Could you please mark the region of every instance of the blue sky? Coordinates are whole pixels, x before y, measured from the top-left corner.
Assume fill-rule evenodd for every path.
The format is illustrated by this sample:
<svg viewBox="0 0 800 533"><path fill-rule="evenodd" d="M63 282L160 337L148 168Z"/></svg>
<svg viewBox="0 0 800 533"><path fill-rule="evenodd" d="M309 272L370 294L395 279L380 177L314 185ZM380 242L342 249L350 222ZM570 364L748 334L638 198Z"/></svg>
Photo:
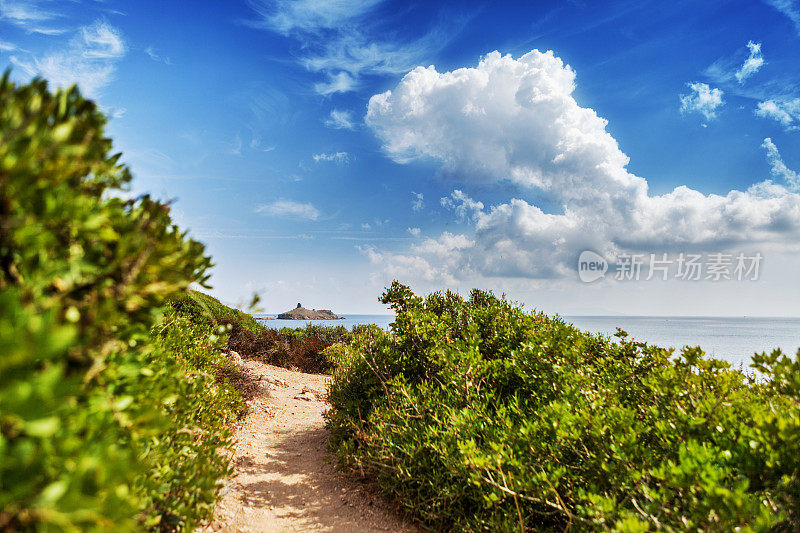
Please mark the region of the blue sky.
<svg viewBox="0 0 800 533"><path fill-rule="evenodd" d="M800 315L800 283L797 279L800 225L800 4L797 0L658 2L417 2L317 0L164 2L0 0L0 60L20 82L39 74L58 86L76 83L110 115L109 131L135 173L134 192L176 199L175 218L208 246L216 261L213 293L234 304L259 291L267 311L281 312L296 303L348 313L383 312L376 298L392 278L407 282L418 290L490 288L533 307L564 314ZM626 254L762 253L764 260L758 281L616 281L610 277L588 285L577 280L577 257L582 250L593 250L617 265Z"/></svg>

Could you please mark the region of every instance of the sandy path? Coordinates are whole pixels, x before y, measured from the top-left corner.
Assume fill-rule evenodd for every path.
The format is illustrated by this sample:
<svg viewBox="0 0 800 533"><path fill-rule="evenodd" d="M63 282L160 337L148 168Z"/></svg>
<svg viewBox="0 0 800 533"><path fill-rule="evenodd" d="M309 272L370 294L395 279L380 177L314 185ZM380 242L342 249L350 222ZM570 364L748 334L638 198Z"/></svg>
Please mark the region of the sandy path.
<svg viewBox="0 0 800 533"><path fill-rule="evenodd" d="M363 532L384 531L412 531L416 530L395 515L388 505L373 493L375 489L335 470L329 463L326 448L327 435L322 414L327 405L322 398L326 389L327 376L299 373L253 361L246 361L245 366L259 381L259 393L249 403L249 411L236 432L238 440L235 451L235 473L226 483L215 513L215 519L205 531L247 531L270 532L293 531Z"/></svg>

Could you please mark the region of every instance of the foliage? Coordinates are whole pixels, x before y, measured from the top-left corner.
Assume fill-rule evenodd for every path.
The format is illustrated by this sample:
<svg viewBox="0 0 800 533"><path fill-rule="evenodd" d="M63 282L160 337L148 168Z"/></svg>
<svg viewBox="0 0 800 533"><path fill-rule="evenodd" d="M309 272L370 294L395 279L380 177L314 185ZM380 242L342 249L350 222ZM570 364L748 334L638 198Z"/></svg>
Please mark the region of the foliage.
<svg viewBox="0 0 800 533"><path fill-rule="evenodd" d="M190 316L195 322L204 322L214 324L228 324L236 322L242 328L256 334L264 328L250 315L240 310L226 306L213 297L198 291L192 290L176 294L169 299L170 306L177 311L186 316Z"/></svg>
<svg viewBox="0 0 800 533"><path fill-rule="evenodd" d="M209 325L193 325L170 310L163 318L164 298L184 290L192 282L205 283L210 262L202 246L173 225L168 205L144 196L129 200L125 189L132 176L103 134L105 119L92 102L85 100L75 88L50 93L42 79L18 87L7 74L0 79L0 529L7 531L35 529L78 531L138 529L143 523L163 528L188 527L208 514L218 480L228 469L216 452L229 441L223 422L242 408L236 392L210 372L226 368L218 356L225 343Z"/></svg>
<svg viewBox="0 0 800 533"><path fill-rule="evenodd" d="M706 358L700 348L686 348L677 357L671 351L629 340L622 331L616 340L583 332L557 318L526 312L504 300L476 289L467 300L449 292L420 298L396 281L382 298L398 312L390 333L369 327L356 333L350 346L338 345L327 350L336 363L329 398L331 409L325 414L331 431L330 445L344 464L376 476L384 490L430 528L476 531L555 530L685 531L790 530L800 521L800 462L800 363L777 352L755 356L753 365L770 379L761 383L720 361Z"/></svg>
<svg viewBox="0 0 800 533"><path fill-rule="evenodd" d="M309 324L301 328L270 328L260 323L247 313L225 306L211 296L195 291L189 291L170 298L170 304L173 309L192 317L195 322L215 325L224 325L230 329L227 347L245 358L254 358L273 365L313 373L328 373L331 369L330 361L323 353L328 346L339 342L348 343L352 332L343 326L328 326Z"/></svg>
<svg viewBox="0 0 800 533"><path fill-rule="evenodd" d="M304 328L285 328L275 329L263 327L257 332L252 332L235 321L231 322L221 321L230 325L231 329L228 345L230 349L239 353L242 357L255 358L272 365L313 373L328 373L331 369L330 362L324 353L325 349L336 342L349 342L351 334L344 326L329 327L309 324Z"/></svg>
<svg viewBox="0 0 800 533"><path fill-rule="evenodd" d="M157 460L151 462L151 471L139 480L142 491L148 498L147 526L163 529L181 528L191 529L201 520L211 518L218 491L218 481L231 473L229 456L219 451L229 450L233 443L229 424L244 412L244 403L240 393L234 385L246 381L226 354L226 328L198 322L193 316L168 308L164 320L155 326L152 332L155 348L150 369L157 369L157 379L150 380L150 386L146 393L162 400L169 423L160 431L158 437L145 442L143 455Z"/></svg>

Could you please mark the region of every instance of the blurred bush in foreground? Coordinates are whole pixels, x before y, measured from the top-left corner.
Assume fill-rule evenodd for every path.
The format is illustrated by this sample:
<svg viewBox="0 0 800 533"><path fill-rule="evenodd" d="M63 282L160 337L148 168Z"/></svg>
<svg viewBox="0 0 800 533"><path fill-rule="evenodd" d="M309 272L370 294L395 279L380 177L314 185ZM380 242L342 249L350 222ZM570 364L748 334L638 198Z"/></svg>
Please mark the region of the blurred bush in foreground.
<svg viewBox="0 0 800 533"><path fill-rule="evenodd" d="M130 530L144 526L165 529L189 527L210 513L219 478L227 472L227 461L218 451L230 443L225 421L241 410L241 399L226 380L214 379L216 370L230 364L220 354L224 347L223 330L194 323L170 310L163 316L164 299L186 289L191 282L205 283L210 262L201 244L190 239L171 222L168 205L145 196L127 200L125 187L132 177L103 133L106 118L74 88L51 93L42 79L15 86L7 74L0 79L0 530Z"/></svg>

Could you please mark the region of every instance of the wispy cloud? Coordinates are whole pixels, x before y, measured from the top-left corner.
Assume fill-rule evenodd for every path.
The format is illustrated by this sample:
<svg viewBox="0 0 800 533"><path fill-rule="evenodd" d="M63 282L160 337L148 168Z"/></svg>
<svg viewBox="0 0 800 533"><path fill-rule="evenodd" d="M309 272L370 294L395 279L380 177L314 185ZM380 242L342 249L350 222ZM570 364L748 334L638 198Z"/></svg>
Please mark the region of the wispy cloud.
<svg viewBox="0 0 800 533"><path fill-rule="evenodd" d="M153 46L149 46L143 51L154 61L163 63L167 65L171 65L171 60L168 56L164 56L158 53Z"/></svg>
<svg viewBox="0 0 800 533"><path fill-rule="evenodd" d="M346 152L337 152L333 153L326 153L314 154L312 157L316 163L325 162L333 162L339 164L345 164L350 162L350 155Z"/></svg>
<svg viewBox="0 0 800 533"><path fill-rule="evenodd" d="M800 35L800 3L796 0L765 0L765 2L773 7L789 18L795 26L798 35Z"/></svg>
<svg viewBox="0 0 800 533"><path fill-rule="evenodd" d="M437 42L442 36L435 32L426 35L412 42L405 44L375 41L370 39L360 30L348 28L347 32L335 39L327 41L320 51L304 58L303 62L307 69L314 72L345 72L356 78L361 74L395 74L404 73L417 64L421 57L438 47Z"/></svg>
<svg viewBox="0 0 800 533"><path fill-rule="evenodd" d="M706 84L701 84L695 92L686 102L687 108L682 111L706 111L715 115L717 106L724 104L722 90L726 95L757 102L754 112L758 116L775 120L785 126L788 130L799 129L798 124L800 117L800 100L797 96L798 83L790 70L779 68L770 69L769 76L753 76L767 64L762 52L762 44L751 40L747 43L746 48L739 49L734 54L717 59L702 72L709 79L710 83L719 87L719 99L715 98L714 89L706 88Z"/></svg>
<svg viewBox="0 0 800 533"><path fill-rule="evenodd" d="M735 73L735 77L740 84L757 72L765 63L761 50L761 43L756 43L750 40L747 44L749 51L749 56L744 62L739 70Z"/></svg>
<svg viewBox="0 0 800 533"><path fill-rule="evenodd" d="M777 147L770 138L765 138L762 145L765 149L767 153L767 160L770 165L771 174L776 179L785 181L788 187L795 191L800 191L800 173L792 170L787 167L782 158Z"/></svg>
<svg viewBox="0 0 800 533"><path fill-rule="evenodd" d="M328 127L335 129L345 129L352 130L356 127L353 122L351 114L349 111L344 111L335 109L330 112L329 118L325 120L324 124Z"/></svg>
<svg viewBox="0 0 800 533"><path fill-rule="evenodd" d="M80 49L83 57L90 59L118 59L124 56L126 52L126 46L119 30L104 22L98 21L93 25L80 28L80 36L81 42L77 43L76 48Z"/></svg>
<svg viewBox="0 0 800 533"><path fill-rule="evenodd" d="M344 93L349 92L355 89L357 85L356 79L346 72L339 72L337 73L327 73L328 80L324 82L319 82L314 84L314 88L316 92L322 95L328 95L336 93Z"/></svg>
<svg viewBox="0 0 800 533"><path fill-rule="evenodd" d="M412 192L412 210L416 212L421 211L424 207L424 194L422 193Z"/></svg>
<svg viewBox="0 0 800 533"><path fill-rule="evenodd" d="M228 144L226 149L226 153L237 156L242 156L242 152L243 142L241 136L237 133L233 140Z"/></svg>
<svg viewBox="0 0 800 533"><path fill-rule="evenodd" d="M110 107L104 109L106 115L112 118L118 119L123 117L127 113L127 109L122 107Z"/></svg>
<svg viewBox="0 0 800 533"><path fill-rule="evenodd" d="M37 27L29 29L29 33L45 35L51 36L62 35L67 33L71 30L64 28L53 28Z"/></svg>
<svg viewBox="0 0 800 533"><path fill-rule="evenodd" d="M367 16L372 15L385 0L366 0L359 2L345 2L341 0L303 0L289 1L249 0L249 4L258 16L258 20L246 22L251 26L273 31L294 39L303 48L299 60L309 71L319 73L324 79L314 84L315 91L323 95L353 91L360 87L362 77L372 75L398 74L410 70L433 52L445 45L448 39L442 31L435 29L416 39L400 41L374 37L377 17L368 20Z"/></svg>
<svg viewBox="0 0 800 533"><path fill-rule="evenodd" d="M254 212L276 217L297 218L315 221L319 219L321 215L320 211L310 203L304 203L288 200L277 200L271 203L259 205Z"/></svg>
<svg viewBox="0 0 800 533"><path fill-rule="evenodd" d="M723 90L716 88L712 88L707 84L699 82L687 83L687 85L691 90L690 94L680 96L680 100L681 104L680 109L681 113L696 112L701 114L708 120L716 118L716 109L724 104L723 95Z"/></svg>
<svg viewBox="0 0 800 533"><path fill-rule="evenodd" d="M787 130L796 130L800 129L800 98L783 100L775 100L773 99L759 102L754 113L760 117L773 119L787 128Z"/></svg>
<svg viewBox="0 0 800 533"><path fill-rule="evenodd" d="M56 31L60 32L64 30L55 30L39 27L43 23L59 17L58 13L46 9L41 6L41 2L34 0L0 0L0 19L5 21L30 32L46 33L50 31Z"/></svg>
<svg viewBox="0 0 800 533"><path fill-rule="evenodd" d="M269 152L275 150L277 146L277 139L283 126L290 117L293 108L287 95L273 85L262 82L256 82L239 87L229 98L233 105L238 116L249 133L249 140L247 144L251 149L262 152Z"/></svg>
<svg viewBox="0 0 800 533"><path fill-rule="evenodd" d="M339 27L344 23L361 16L385 0L363 0L356 2L346 2L339 0L280 0L276 1L256 0L247 0L251 7L260 16L260 20L249 23L257 27L268 28L281 34L288 35L294 32L318 32L325 29L334 29Z"/></svg>
<svg viewBox="0 0 800 533"><path fill-rule="evenodd" d="M775 85L775 80L764 82L754 87L743 83L760 70L767 64L762 52L762 43L750 40L741 48L729 55L718 58L703 71L703 75L716 85L720 86L728 93L752 97L752 93L763 89L762 85Z"/></svg>
<svg viewBox="0 0 800 533"><path fill-rule="evenodd" d="M12 43L6 41L0 40L0 52L7 52L16 50L17 46Z"/></svg>
<svg viewBox="0 0 800 533"><path fill-rule="evenodd" d="M77 84L86 96L95 98L113 79L116 69L116 63L124 57L127 48L121 32L104 21L97 21L93 25L81 27L65 49L47 54L40 58L11 56L11 61L28 75L40 75L56 86L65 87Z"/></svg>
<svg viewBox="0 0 800 533"><path fill-rule="evenodd" d="M15 24L24 24L52 19L56 14L44 10L39 7L36 2L32 1L8 0L0 0L0 17Z"/></svg>
<svg viewBox="0 0 800 533"><path fill-rule="evenodd" d="M260 151L264 152L268 152L272 151L276 149L276 145L272 145L264 146L262 137L258 133L253 132L249 145L251 149Z"/></svg>

